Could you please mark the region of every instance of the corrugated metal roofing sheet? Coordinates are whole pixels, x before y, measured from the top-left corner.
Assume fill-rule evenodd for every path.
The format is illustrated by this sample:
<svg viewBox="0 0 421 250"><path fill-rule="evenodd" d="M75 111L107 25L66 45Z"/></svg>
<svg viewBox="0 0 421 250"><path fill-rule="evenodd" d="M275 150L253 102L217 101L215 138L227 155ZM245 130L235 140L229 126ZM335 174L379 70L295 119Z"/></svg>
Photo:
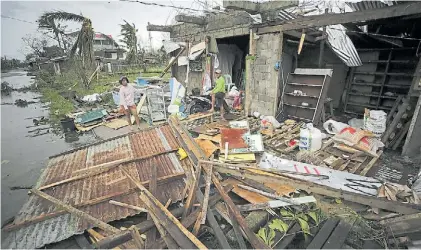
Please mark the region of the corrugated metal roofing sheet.
<svg viewBox="0 0 421 250"><path fill-rule="evenodd" d="M328 36L328 43L334 52L346 65L350 67L354 67L361 66L362 64L361 60L355 47L350 38L346 35L345 31L345 27L341 25L331 25L327 27L326 32Z"/></svg>
<svg viewBox="0 0 421 250"><path fill-rule="evenodd" d="M394 1L362 1L358 2L346 2L347 5L354 11L361 11L370 9L374 9L381 8L393 5L395 3L393 3Z"/></svg>
<svg viewBox="0 0 421 250"><path fill-rule="evenodd" d="M141 181L148 181L153 168L157 168L157 178L183 173L185 169L191 169L192 165L188 160L179 161L175 153L162 154L168 151L177 149L179 146L168 125L113 139L52 158L37 184L37 188L72 177L73 171L120 159L135 158L150 155L161 154L142 161L124 164L123 165L134 177ZM115 168L110 171L87 178L78 180L43 190L48 194L89 214L105 222L115 221L137 214L137 211L113 205L108 203L110 199L142 207L136 188L130 181L124 179L124 174L120 169ZM8 233L7 237L2 243L3 248L39 248L45 245L63 240L75 234L79 234L92 226L81 219L68 214L62 215L30 225ZM31 195L16 217L15 222L16 224L58 211L53 204L35 195ZM179 179L159 184L159 194L157 198L164 204L169 198L174 202L180 200L185 185L184 179ZM100 204L94 200L101 200Z"/></svg>

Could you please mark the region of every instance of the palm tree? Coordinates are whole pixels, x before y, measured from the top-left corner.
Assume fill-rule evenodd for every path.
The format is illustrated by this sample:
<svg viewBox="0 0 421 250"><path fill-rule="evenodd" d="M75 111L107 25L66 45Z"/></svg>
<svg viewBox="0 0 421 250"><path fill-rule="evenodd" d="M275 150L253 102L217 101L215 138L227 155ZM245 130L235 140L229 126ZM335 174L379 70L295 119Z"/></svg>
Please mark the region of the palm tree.
<svg viewBox="0 0 421 250"><path fill-rule="evenodd" d="M123 42L128 50L128 54L126 59L129 63L133 63L137 64L139 60L138 55L137 37L136 34L138 30L139 29L136 29L134 22L131 26L126 20L122 20L126 23L120 25L121 27L121 35L123 38L119 41Z"/></svg>
<svg viewBox="0 0 421 250"><path fill-rule="evenodd" d="M94 60L93 46L93 42L94 32L92 26L92 21L88 18L84 17L84 16L66 12L60 11L56 11L54 12L47 12L42 15L43 19L47 21L48 25L55 21L72 21L82 23L82 25L77 38L70 51L70 57L74 56L77 51L82 60L82 65L88 64L92 64Z"/></svg>
<svg viewBox="0 0 421 250"><path fill-rule="evenodd" d="M38 24L38 28L41 29L46 30L53 33L54 34L54 38L58 43L60 48L64 49L65 50L67 49L66 45L63 41L63 37L64 31L59 23L57 25L55 21L55 20L51 18L52 17L45 14L44 14L37 20Z"/></svg>

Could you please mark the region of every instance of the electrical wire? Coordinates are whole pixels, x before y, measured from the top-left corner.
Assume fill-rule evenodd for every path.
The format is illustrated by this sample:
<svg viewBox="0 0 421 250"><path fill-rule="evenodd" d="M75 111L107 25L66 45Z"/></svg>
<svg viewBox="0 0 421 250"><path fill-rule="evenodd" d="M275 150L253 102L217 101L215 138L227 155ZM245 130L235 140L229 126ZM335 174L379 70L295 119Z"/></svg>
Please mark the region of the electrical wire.
<svg viewBox="0 0 421 250"><path fill-rule="evenodd" d="M2 14L1 15L2 18L6 18L18 21L32 24L36 24L36 23L29 21L24 20L12 17L6 16Z"/></svg>

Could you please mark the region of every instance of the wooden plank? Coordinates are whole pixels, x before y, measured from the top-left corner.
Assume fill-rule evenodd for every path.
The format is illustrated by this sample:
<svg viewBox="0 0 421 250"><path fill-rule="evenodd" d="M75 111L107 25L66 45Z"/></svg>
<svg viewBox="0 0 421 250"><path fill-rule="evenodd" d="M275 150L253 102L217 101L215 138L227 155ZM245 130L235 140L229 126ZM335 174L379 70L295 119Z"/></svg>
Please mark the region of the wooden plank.
<svg viewBox="0 0 421 250"><path fill-rule="evenodd" d="M136 107L136 111L138 115L139 115L144 104L146 100L146 94L143 94L139 102ZM134 124L135 122L135 118L132 114L130 118L131 120L131 124Z"/></svg>
<svg viewBox="0 0 421 250"><path fill-rule="evenodd" d="M222 173L230 174L235 176L253 179L257 181L272 182L277 183L282 182L287 185L309 192L337 198L341 198L345 200L383 209L403 214L411 214L419 212L421 209L421 205L413 204L409 204L393 201L389 201L386 199L375 197L365 195L344 190L341 190L309 181L299 179L292 177L288 177L268 175L254 172L248 170L248 167L244 167L239 165L225 164L214 162L200 161L204 164L212 164L215 171Z"/></svg>
<svg viewBox="0 0 421 250"><path fill-rule="evenodd" d="M174 239L170 236L160 223L159 220L153 212L151 212L150 215L151 219L153 220L157 230L158 230L168 249L177 249L179 248L177 244ZM149 231L152 229L153 229L152 227ZM155 242L150 242L153 243ZM152 244L151 245L152 247Z"/></svg>
<svg viewBox="0 0 421 250"><path fill-rule="evenodd" d="M92 167L79 170L74 172L75 173L79 174L79 175L53 183L41 187L37 190L43 191L42 190L60 185L78 180L87 178L96 175L103 173L107 171L120 165L144 160L157 156L164 154L172 153L177 151L179 149L174 149L154 154L145 156L137 158L131 159L128 158L102 164L97 165Z"/></svg>
<svg viewBox="0 0 421 250"><path fill-rule="evenodd" d="M386 124L389 124L390 123L393 116L397 110L404 96L403 95L399 95L395 101L393 107L392 105L392 109L389 112L386 119Z"/></svg>
<svg viewBox="0 0 421 250"><path fill-rule="evenodd" d="M212 180L219 193L220 193L223 199L231 211L232 211L235 218L240 226L241 227L248 238L248 240L253 247L257 249L268 249L269 247L256 236L255 233L248 228L244 219L231 199L225 191L219 181L213 173L212 174ZM202 168L206 171L209 171L205 168Z"/></svg>
<svg viewBox="0 0 421 250"><path fill-rule="evenodd" d="M208 172L207 173L206 177L205 190L204 196L202 204L202 213L200 217L199 215L200 220L200 224L205 224L206 219L206 215L208 208L209 197L210 193L211 179L212 171L212 167L210 167Z"/></svg>
<svg viewBox="0 0 421 250"><path fill-rule="evenodd" d="M231 222L231 224L233 228L237 241L239 245L240 249L247 249L246 244L243 237L241 230L237 221L233 213L228 207L226 204L227 208L227 212L228 211Z"/></svg>
<svg viewBox="0 0 421 250"><path fill-rule="evenodd" d="M294 202L292 199L286 198L273 194L262 191L251 187L240 184L238 186L243 189L257 193L271 198L283 201L291 204L292 205L299 205L299 204Z"/></svg>
<svg viewBox="0 0 421 250"><path fill-rule="evenodd" d="M96 226L107 232L113 233L117 233L121 231L120 230L92 216L65 203L43 192L36 189L32 189L31 191L36 195L53 203L58 207L60 207L72 214L83 219Z"/></svg>
<svg viewBox="0 0 421 250"><path fill-rule="evenodd" d="M231 249L231 246L230 246L224 233L220 227L218 222L217 222L211 209L207 209L207 220L209 225L210 225L214 232L214 234L219 244L220 248L225 249ZM203 195L200 189L197 190L197 194L198 199L203 199ZM212 207L215 203L211 203L211 198L208 203L208 207ZM228 193L228 190L226 186L225 189ZM230 186L231 190L232 186Z"/></svg>
<svg viewBox="0 0 421 250"><path fill-rule="evenodd" d="M394 235L395 237L404 236L409 234L416 233L421 231L421 227L418 225L421 225L421 213L416 213L414 214L401 216L383 220L379 222L385 228L386 232L390 235Z"/></svg>
<svg viewBox="0 0 421 250"><path fill-rule="evenodd" d="M358 11L338 14L336 13L332 13L320 15L307 16L286 21L282 20L282 24L271 26L267 26L267 24L263 24L259 27L257 27L257 34L278 32L281 30L294 30L306 28L319 27L338 24L353 23L359 23L373 20L397 17L416 14L420 14L421 2L410 2L412 3L399 4L387 7L381 8L368 9L363 11Z"/></svg>
<svg viewBox="0 0 421 250"><path fill-rule="evenodd" d="M340 249L344 243L347 237L353 226L354 220L350 222L346 222L345 220L341 220L337 226L323 246L323 249Z"/></svg>
<svg viewBox="0 0 421 250"><path fill-rule="evenodd" d="M382 150L378 152L377 157L373 157L372 159L364 168L360 173L360 175L365 176L368 172L374 165L380 157L382 155L383 151L384 150Z"/></svg>
<svg viewBox="0 0 421 250"><path fill-rule="evenodd" d="M307 249L321 249L331 234L334 229L335 229L339 222L339 219L335 218L330 218L324 223L322 227L315 236L311 242L307 247Z"/></svg>
<svg viewBox="0 0 421 250"><path fill-rule="evenodd" d="M166 227L168 231L180 247L185 248L195 248L206 249L206 247L191 233L161 204L139 181L134 179L124 168L120 167L120 168L126 175L139 189L143 193L139 196L143 202L148 205L156 211L158 219L162 222L163 220L167 220L173 224L179 231L175 230L171 232L170 228ZM162 216L159 215L159 212L162 212ZM184 236L184 239L180 238L180 236ZM191 242L186 242L187 239Z"/></svg>
<svg viewBox="0 0 421 250"><path fill-rule="evenodd" d="M387 129L383 135L381 139L381 140L383 143L387 142L390 136L396 129L397 124L400 122L402 115L406 112L407 108L409 105L409 99L405 98L403 101L403 102L398 109L398 111L395 117L390 124L389 124Z"/></svg>
<svg viewBox="0 0 421 250"><path fill-rule="evenodd" d="M62 215L68 212L65 210L60 210L54 212L35 217L28 220L23 221L17 224L11 224L7 226L2 229L4 231L10 231L14 230L36 223ZM87 206L94 205L106 201L113 199L113 198L132 193L136 191L136 188L132 188L121 192L118 192L107 195L100 197L75 205L76 208L81 208ZM185 176L184 173L179 173L177 174L161 177L157 180L160 184L164 184L176 180L181 179ZM141 183L146 186L150 185L148 180Z"/></svg>
<svg viewBox="0 0 421 250"><path fill-rule="evenodd" d="M196 177L191 186L189 190L189 192L185 205L185 209L182 218L186 218L188 214L190 214L193 203L195 199L196 190L197 190L199 185L201 173L201 170L200 163L197 167L196 173Z"/></svg>
<svg viewBox="0 0 421 250"><path fill-rule="evenodd" d="M393 150L396 150L399 146L404 138L408 132L410 125L411 121L408 121L404 126L400 132L399 131L398 138L393 143L393 145L391 145Z"/></svg>
<svg viewBox="0 0 421 250"><path fill-rule="evenodd" d="M293 241L297 234L296 232L300 231L301 229L299 223L294 223L294 225L288 229L290 230L287 231L287 235L277 244L275 248L278 249L286 249L289 244Z"/></svg>
<svg viewBox="0 0 421 250"><path fill-rule="evenodd" d="M157 166L152 166L150 179L149 190L152 195L156 197L157 197ZM146 247L149 248L156 240L156 228L151 228L146 234ZM152 213L148 213L147 220L152 219L151 214Z"/></svg>
<svg viewBox="0 0 421 250"><path fill-rule="evenodd" d="M109 203L115 205L131 209L141 212L148 212L147 210L141 207L136 206L120 202L114 201L115 200L110 200Z"/></svg>
<svg viewBox="0 0 421 250"><path fill-rule="evenodd" d="M275 208L289 206L293 205L291 203L278 200L274 200L266 202L254 204L236 205L240 212L241 211L246 211L263 210L271 208ZM312 196L303 196L305 197L293 198L292 197L292 201L298 204L304 204L309 203L316 202L316 199Z"/></svg>
<svg viewBox="0 0 421 250"><path fill-rule="evenodd" d="M130 232L133 240L135 244L138 249L143 249L145 245L144 241L142 239L138 230L136 226L132 225L129 229Z"/></svg>
<svg viewBox="0 0 421 250"><path fill-rule="evenodd" d="M96 244L98 248L103 249L109 249L124 243L132 239L130 233L124 231L117 234L107 237L100 241ZM191 214L192 215L181 221L182 225L187 228L193 225L198 214L201 209L197 209ZM136 225L141 233L145 232L155 225L152 220L147 220ZM214 194L209 200L209 207L213 207L222 197L218 194ZM171 210L171 213L176 217L180 217L185 209L181 207ZM224 187L225 191L228 192L233 188L231 184L228 186ZM207 210L210 211L212 210ZM209 218L209 213L208 216Z"/></svg>

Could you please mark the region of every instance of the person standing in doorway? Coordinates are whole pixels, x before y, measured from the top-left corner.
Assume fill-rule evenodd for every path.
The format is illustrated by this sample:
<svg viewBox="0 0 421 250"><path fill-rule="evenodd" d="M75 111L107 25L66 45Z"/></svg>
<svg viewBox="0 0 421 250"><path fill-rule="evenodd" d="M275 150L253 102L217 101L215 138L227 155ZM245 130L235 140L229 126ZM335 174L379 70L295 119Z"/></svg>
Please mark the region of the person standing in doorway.
<svg viewBox="0 0 421 250"><path fill-rule="evenodd" d="M215 79L216 79L214 88L211 92L212 98L212 107L210 111L213 112L216 105L216 108L220 108L221 119L225 121L224 112L224 108L225 88L225 80L223 76L221 74L221 70L216 68L215 73Z"/></svg>
<svg viewBox="0 0 421 250"><path fill-rule="evenodd" d="M136 106L134 101L134 97L136 90L133 86L129 85L129 81L127 77L124 76L120 78L119 82L121 85L119 93L120 101L120 109L126 116L128 121L132 131L134 129L133 128L131 120L131 116L132 114L135 118L138 128L140 128L140 120L137 111Z"/></svg>

